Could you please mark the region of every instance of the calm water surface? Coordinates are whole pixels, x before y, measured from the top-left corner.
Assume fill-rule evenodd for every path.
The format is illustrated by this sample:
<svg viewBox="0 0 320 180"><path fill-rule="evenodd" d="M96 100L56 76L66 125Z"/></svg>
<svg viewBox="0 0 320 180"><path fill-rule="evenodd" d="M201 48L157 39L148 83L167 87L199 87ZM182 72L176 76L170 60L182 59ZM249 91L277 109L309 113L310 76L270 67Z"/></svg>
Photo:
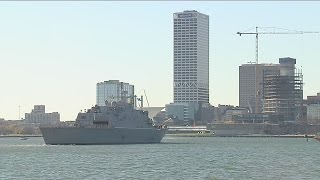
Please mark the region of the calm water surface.
<svg viewBox="0 0 320 180"><path fill-rule="evenodd" d="M320 179L320 143L310 138L308 143L305 139L277 138L228 138L206 137L174 137L166 136L160 144L124 145L61 146L45 145L42 138L36 137L23 141L18 138L0 138L0 179L149 179L236 179L286 179L290 180L295 179Z"/></svg>

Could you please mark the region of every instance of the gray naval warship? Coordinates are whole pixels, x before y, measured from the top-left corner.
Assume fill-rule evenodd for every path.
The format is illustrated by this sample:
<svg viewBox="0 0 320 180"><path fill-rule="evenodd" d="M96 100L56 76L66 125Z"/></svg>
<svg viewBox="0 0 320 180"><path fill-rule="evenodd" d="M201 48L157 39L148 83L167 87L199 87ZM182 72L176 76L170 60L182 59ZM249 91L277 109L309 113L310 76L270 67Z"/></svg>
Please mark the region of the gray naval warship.
<svg viewBox="0 0 320 180"><path fill-rule="evenodd" d="M155 126L152 121L148 116L148 112L134 108L134 105L121 101L123 102L106 102L106 106L93 106L92 108L78 114L75 122L71 125L66 125L60 124L52 126L41 126L40 130L46 144L55 145L87 145L110 144L129 144L152 143L159 143L167 132L167 128L164 126Z"/></svg>

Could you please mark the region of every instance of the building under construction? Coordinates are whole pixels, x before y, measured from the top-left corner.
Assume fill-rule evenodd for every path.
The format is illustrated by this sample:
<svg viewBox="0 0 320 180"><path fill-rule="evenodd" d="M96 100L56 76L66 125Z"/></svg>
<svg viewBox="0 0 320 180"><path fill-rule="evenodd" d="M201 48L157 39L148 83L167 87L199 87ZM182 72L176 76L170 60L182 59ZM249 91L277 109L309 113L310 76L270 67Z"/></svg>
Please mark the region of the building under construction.
<svg viewBox="0 0 320 180"><path fill-rule="evenodd" d="M287 122L294 122L299 119L301 115L303 96L303 76L301 70L295 69L296 59L290 58L279 58L280 68L279 73L271 73L267 71L264 72L262 85L263 87L263 113L277 115L281 117L280 121Z"/></svg>

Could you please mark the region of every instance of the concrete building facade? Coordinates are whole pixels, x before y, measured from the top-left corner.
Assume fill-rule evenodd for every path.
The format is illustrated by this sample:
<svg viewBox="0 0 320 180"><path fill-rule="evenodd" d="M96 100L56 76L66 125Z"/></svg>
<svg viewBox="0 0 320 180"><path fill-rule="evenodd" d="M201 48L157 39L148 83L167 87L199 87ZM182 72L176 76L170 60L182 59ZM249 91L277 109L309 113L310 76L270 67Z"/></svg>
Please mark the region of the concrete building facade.
<svg viewBox="0 0 320 180"><path fill-rule="evenodd" d="M110 81L106 81L97 83L96 88L96 104L99 106L105 106L106 104L106 102L118 102L124 99L133 101L134 99L134 86L129 84L130 83L121 82L118 80L108 80ZM132 103L134 102L129 102Z"/></svg>
<svg viewBox="0 0 320 180"><path fill-rule="evenodd" d="M320 104L320 93L316 93L318 94L315 96L307 96L307 100L306 98L305 103L309 105L310 104Z"/></svg>
<svg viewBox="0 0 320 180"><path fill-rule="evenodd" d="M209 16L193 10L189 11L178 12L173 14L174 28L174 77L173 81L174 91L174 103L196 102L209 103Z"/></svg>
<svg viewBox="0 0 320 180"><path fill-rule="evenodd" d="M46 113L45 110L45 105L34 105L34 109L32 109L31 113L25 113L25 122L27 123L31 123L48 124L52 124L60 122L60 115L58 112Z"/></svg>
<svg viewBox="0 0 320 180"><path fill-rule="evenodd" d="M311 105L307 105L307 119L309 124L320 124L320 104L309 104Z"/></svg>
<svg viewBox="0 0 320 180"><path fill-rule="evenodd" d="M307 96L307 100L306 98L305 102L307 110L307 122L310 124L320 124L320 93L316 93L318 94L315 96Z"/></svg>
<svg viewBox="0 0 320 180"><path fill-rule="evenodd" d="M280 73L280 69L278 64L244 64L240 66L239 67L239 107L248 108L249 108L250 112L253 113L261 113L263 104L262 101L263 88L262 87L263 78L264 74L268 73L269 74L278 74Z"/></svg>
<svg viewBox="0 0 320 180"><path fill-rule="evenodd" d="M303 115L302 111L303 89L303 84L302 73L299 69L295 69L296 59L288 57L284 58L279 58L279 64L245 64L239 67L239 106L249 108L250 112L256 114L260 113L276 115L282 117L283 121L292 122L301 119Z"/></svg>
<svg viewBox="0 0 320 180"><path fill-rule="evenodd" d="M174 53L173 62L174 73L173 84L174 102L166 106L166 114L175 116L184 121L191 121L196 119L199 120L200 116L201 106L209 106L209 16L198 12L194 10L186 10L186 11L174 13L173 16L174 30L173 28L174 36ZM194 112L199 110L199 112Z"/></svg>
<svg viewBox="0 0 320 180"><path fill-rule="evenodd" d="M195 120L195 116L199 109L199 104L197 103L172 103L166 105L166 116L174 118L180 121L184 121L186 124L191 121Z"/></svg>

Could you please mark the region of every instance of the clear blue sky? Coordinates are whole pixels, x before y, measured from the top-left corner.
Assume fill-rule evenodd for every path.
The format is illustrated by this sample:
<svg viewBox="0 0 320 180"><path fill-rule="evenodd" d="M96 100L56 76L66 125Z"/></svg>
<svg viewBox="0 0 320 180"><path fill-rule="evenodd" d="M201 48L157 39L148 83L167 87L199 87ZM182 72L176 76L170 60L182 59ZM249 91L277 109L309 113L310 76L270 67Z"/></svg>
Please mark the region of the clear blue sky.
<svg viewBox="0 0 320 180"><path fill-rule="evenodd" d="M0 77L0 117L7 119L17 119L19 114L19 104L21 108L21 117L32 109L34 104L45 104L48 112L58 111L61 115L61 120L74 120L78 112L95 104L95 93L96 83L105 80L116 79L136 85L136 95L141 95L145 89L151 106L163 106L167 103L172 102L173 66L173 26L172 13L187 10L195 10L210 15L210 101L213 105L224 104L238 105L238 66L249 61L254 61L255 55L255 37L249 35L239 37L236 33L256 26L275 27L307 31L320 31L320 2L278 2L274 1L266 2L189 2L169 2L165 1L157 2L148 2L144 1L136 2L127 1L117 2L65 2L0 2L0 60L1 64ZM260 62L269 63L278 63L278 57L292 57L297 59L297 66L302 68L304 76L304 96L313 95L320 91L319 75L320 59L320 34L306 34L302 35L266 35L260 36Z"/></svg>

